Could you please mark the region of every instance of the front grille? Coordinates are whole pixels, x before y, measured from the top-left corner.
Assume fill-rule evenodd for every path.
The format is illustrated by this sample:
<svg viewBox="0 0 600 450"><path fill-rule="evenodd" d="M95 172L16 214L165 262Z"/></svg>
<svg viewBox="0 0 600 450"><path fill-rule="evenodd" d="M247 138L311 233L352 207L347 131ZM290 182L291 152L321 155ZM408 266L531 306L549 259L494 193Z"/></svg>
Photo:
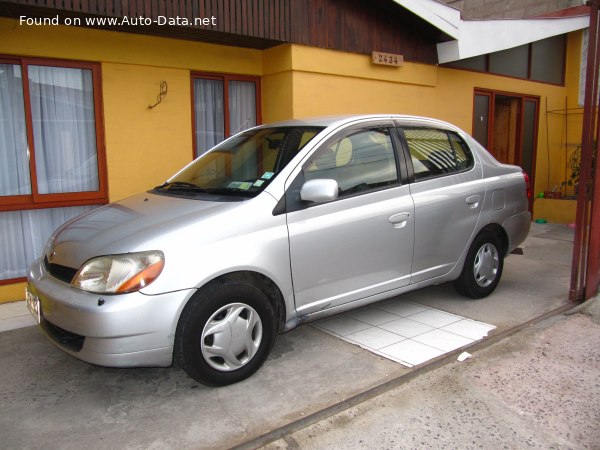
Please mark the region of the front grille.
<svg viewBox="0 0 600 450"><path fill-rule="evenodd" d="M67 331L54 325L42 317L40 324L41 327L52 340L64 348L73 352L78 352L82 349L85 339L85 337Z"/></svg>
<svg viewBox="0 0 600 450"><path fill-rule="evenodd" d="M46 256L44 259L44 264L45 268L53 277L70 284L76 274L77 270L69 267L51 263L48 260Z"/></svg>

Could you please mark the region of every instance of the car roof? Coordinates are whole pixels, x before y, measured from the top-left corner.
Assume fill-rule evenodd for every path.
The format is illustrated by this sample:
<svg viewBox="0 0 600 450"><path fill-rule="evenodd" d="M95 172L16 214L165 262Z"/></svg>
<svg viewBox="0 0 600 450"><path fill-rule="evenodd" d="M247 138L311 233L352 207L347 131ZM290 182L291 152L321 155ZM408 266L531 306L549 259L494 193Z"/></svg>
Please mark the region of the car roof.
<svg viewBox="0 0 600 450"><path fill-rule="evenodd" d="M435 126L456 129L456 127L446 122L439 120L425 117L409 115L389 114L371 114L367 115L339 115L314 117L299 119L295 119L267 124L262 125L259 127L273 127L308 126L328 127L333 125L340 126L345 124L363 120L386 119L391 119L407 125L414 124L418 124L422 125L426 123Z"/></svg>

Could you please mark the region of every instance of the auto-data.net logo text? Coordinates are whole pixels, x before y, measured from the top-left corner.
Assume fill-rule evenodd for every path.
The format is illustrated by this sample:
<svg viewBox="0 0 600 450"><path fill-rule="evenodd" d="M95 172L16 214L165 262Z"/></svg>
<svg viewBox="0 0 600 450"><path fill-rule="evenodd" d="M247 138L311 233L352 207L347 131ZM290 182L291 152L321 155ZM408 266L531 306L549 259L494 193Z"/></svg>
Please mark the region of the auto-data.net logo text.
<svg viewBox="0 0 600 450"><path fill-rule="evenodd" d="M140 16L104 17L61 17L57 15L53 17L37 17L19 16L19 25L37 26L50 25L83 26L97 26L101 27L108 26L150 26L154 25L161 26L179 26L202 27L217 26L217 20L215 16L205 17L198 17L191 19L179 16L169 17L160 15L155 18Z"/></svg>

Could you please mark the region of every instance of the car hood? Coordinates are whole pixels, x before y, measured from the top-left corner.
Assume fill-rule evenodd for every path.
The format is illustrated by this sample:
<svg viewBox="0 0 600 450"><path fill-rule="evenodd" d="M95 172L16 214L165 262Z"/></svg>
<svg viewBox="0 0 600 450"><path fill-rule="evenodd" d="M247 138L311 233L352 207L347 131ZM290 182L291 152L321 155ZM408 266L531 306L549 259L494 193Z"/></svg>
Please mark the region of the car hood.
<svg viewBox="0 0 600 450"><path fill-rule="evenodd" d="M83 263L91 258L103 255L124 253L136 251L154 250L146 246L160 236L164 236L191 224L198 225L202 222L239 206L244 201L213 201L182 198L144 193L101 207L68 222L58 229L52 237L45 254L51 263L78 269Z"/></svg>

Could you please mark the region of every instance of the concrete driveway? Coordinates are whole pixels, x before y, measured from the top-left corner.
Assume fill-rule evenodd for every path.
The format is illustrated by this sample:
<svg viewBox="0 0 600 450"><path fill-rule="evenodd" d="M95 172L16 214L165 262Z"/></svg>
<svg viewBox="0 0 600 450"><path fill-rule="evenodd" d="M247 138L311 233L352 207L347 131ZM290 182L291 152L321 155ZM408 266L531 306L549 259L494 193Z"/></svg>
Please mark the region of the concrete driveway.
<svg viewBox="0 0 600 450"><path fill-rule="evenodd" d="M178 369L112 369L96 367L76 360L54 348L35 326L0 333L0 399L3 411L0 416L1 446L7 448L227 448L251 441L254 445L327 416L407 381L456 357L452 354L412 368L406 367L327 334L308 324L278 338L271 356L262 369L249 380L223 388L209 388L195 383ZM497 326L488 339L503 335L527 322L565 306L569 288L572 231L561 225L534 225L524 247L524 255L512 255L506 260L503 278L495 294L483 300L466 300L455 293L450 285L441 285L402 296L401 300L418 303Z"/></svg>

